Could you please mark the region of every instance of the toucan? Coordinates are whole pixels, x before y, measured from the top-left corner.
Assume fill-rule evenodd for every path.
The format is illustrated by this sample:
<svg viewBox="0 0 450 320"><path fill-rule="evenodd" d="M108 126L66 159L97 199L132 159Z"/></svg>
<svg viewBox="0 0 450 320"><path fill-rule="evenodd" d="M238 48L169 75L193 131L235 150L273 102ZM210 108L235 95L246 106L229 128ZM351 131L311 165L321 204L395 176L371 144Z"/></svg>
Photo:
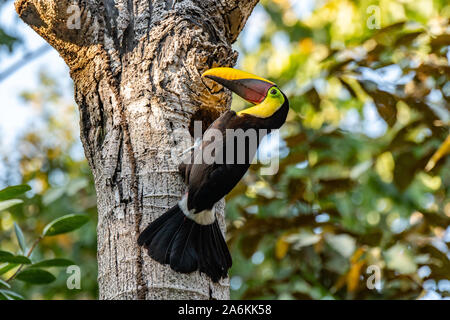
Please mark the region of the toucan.
<svg viewBox="0 0 450 320"><path fill-rule="evenodd" d="M168 264L174 270L181 273L190 273L198 270L211 278L214 283L227 276L232 263L232 259L215 214L215 204L230 192L246 173L253 159L262 137L272 130L280 128L285 121L289 110L288 99L275 83L247 72L231 68L220 67L210 69L203 73L202 77L210 79L227 88L254 105L239 112L228 110L215 120L205 132L198 148L202 150L215 150L214 161L202 161L202 152L192 152L189 163L183 162L178 168L187 185L187 191L180 201L157 219L149 224L138 238L138 244L146 249L150 257L163 264ZM236 129L245 134L251 130L261 133L256 140L256 148L251 148L249 139L244 145L244 152L251 150L243 161L235 161L242 151L228 141L236 139L236 135L230 134ZM212 130L219 133L219 138L205 139ZM233 151L232 161L224 161L227 153Z"/></svg>

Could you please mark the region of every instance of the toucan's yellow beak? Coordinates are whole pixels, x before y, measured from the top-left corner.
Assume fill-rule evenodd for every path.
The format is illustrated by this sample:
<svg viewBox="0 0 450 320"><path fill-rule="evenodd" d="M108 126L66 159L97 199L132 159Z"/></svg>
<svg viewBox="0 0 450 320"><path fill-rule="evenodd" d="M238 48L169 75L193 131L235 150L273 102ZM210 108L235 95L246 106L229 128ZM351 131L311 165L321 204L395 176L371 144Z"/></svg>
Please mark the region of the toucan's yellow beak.
<svg viewBox="0 0 450 320"><path fill-rule="evenodd" d="M202 76L214 80L235 93L244 99L254 104L261 103L265 98L270 88L276 85L275 83L247 72L231 68L220 67L222 68L213 68L206 71Z"/></svg>

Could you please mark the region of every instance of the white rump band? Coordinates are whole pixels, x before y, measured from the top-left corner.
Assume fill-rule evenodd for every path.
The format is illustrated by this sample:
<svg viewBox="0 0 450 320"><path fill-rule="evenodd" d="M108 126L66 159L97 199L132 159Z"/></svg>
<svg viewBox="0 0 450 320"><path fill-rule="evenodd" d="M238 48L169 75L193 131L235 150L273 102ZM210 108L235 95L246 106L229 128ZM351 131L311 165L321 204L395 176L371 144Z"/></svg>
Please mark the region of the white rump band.
<svg viewBox="0 0 450 320"><path fill-rule="evenodd" d="M187 194L183 196L183 197L178 203L178 205L182 211L185 215L185 216L194 221L198 224L203 225L209 225L215 222L215 208L212 208L212 210L205 210L198 213L194 213L194 209L193 209L189 211L187 207Z"/></svg>

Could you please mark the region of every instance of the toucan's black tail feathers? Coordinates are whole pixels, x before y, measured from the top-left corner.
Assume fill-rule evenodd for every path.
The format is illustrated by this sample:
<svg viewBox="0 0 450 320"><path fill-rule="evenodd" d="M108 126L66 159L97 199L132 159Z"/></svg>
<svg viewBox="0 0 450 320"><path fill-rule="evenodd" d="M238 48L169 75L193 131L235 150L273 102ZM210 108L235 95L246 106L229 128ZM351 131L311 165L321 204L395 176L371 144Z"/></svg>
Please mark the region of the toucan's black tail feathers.
<svg viewBox="0 0 450 320"><path fill-rule="evenodd" d="M201 225L186 217L177 204L150 224L141 234L138 240L138 244L146 248L150 257L163 264L169 264L172 269L178 272L185 273L189 273L198 270L206 274L215 282L227 277L227 273L232 263L231 256L216 219L213 224L207 225Z"/></svg>
<svg viewBox="0 0 450 320"><path fill-rule="evenodd" d="M221 248L217 251L221 253L223 261L223 264L226 268L225 272L226 271L232 266L232 260L231 255L228 249L228 247L224 238L222 234L222 232L217 221L218 220L216 220L213 225L213 230L215 234L216 244L217 248Z"/></svg>
<svg viewBox="0 0 450 320"><path fill-rule="evenodd" d="M145 245L149 245L155 235L164 225L167 220L174 217L179 209L178 204L170 209L164 214L162 215L150 224L147 227L139 236L138 240L138 244L141 246Z"/></svg>
<svg viewBox="0 0 450 320"><path fill-rule="evenodd" d="M170 248L173 242L173 238L176 234L183 220L183 216L180 216L178 206L174 206L164 214L148 225L148 226L140 235L138 239L138 244L145 247L152 258L162 263L167 263L166 260L168 260L167 253L170 252Z"/></svg>
<svg viewBox="0 0 450 320"><path fill-rule="evenodd" d="M193 221L186 218L183 223L183 227L179 230L176 236L171 250L170 257L170 265L172 269L178 272L185 273L189 273L194 271L198 269L198 256L196 248L196 240L198 237L199 229L199 225Z"/></svg>
<svg viewBox="0 0 450 320"><path fill-rule="evenodd" d="M232 264L231 256L225 241L221 232L217 220L212 225L200 226L201 230L199 234L198 243L199 267L200 272L206 273L215 283L222 278L227 277L228 271Z"/></svg>

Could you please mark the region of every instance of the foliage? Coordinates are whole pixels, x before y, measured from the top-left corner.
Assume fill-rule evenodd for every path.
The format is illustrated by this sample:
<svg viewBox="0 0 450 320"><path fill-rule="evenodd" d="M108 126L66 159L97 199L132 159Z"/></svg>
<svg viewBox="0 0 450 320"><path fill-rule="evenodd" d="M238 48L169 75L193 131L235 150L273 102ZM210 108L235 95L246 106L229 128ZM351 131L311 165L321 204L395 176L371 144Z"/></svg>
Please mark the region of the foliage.
<svg viewBox="0 0 450 320"><path fill-rule="evenodd" d="M240 62L241 68L272 79L288 94L292 111L281 133L284 139L278 173L271 176L261 176L256 165L227 199L228 228L234 263L231 282L233 298L324 299L407 299L449 296L450 267L448 246L450 231L450 159L442 155L435 165L424 167L449 134L450 70L448 66L450 39L448 23L450 8L445 1L338 1L316 2L310 15L299 18L295 16L297 1L264 1L255 13L263 24L260 42L250 49L244 42L239 45L244 56ZM367 28L367 6L377 3L381 14L380 29ZM379 269L381 278L377 287L371 286Z"/></svg>
<svg viewBox="0 0 450 320"><path fill-rule="evenodd" d="M10 53L12 53L15 46L21 42L21 39L12 33L11 31L7 30L0 24L0 50L4 48ZM0 9L9 1L7 0L0 0Z"/></svg>
<svg viewBox="0 0 450 320"><path fill-rule="evenodd" d="M37 245L48 237L73 231L84 225L87 221L86 216L70 214L59 218L51 222L45 226L41 235L39 235L28 250L26 239L22 230L19 225L14 222L14 230L18 246L17 250L18 254L0 250L0 274L6 274L11 273L13 274L0 282L0 300L19 300L24 299L23 295L11 290L11 283L16 279L29 284L35 285L48 284L53 282L57 279L53 274L43 269L45 268L58 267L64 267L76 264L68 259L55 259L33 262L30 258ZM9 203L16 197L30 190L30 186L20 185L6 188L0 191L0 207L6 208L8 206L1 205L6 202ZM24 203L21 199L15 199L20 201L15 204L17 205Z"/></svg>
<svg viewBox="0 0 450 320"><path fill-rule="evenodd" d="M95 193L92 178L78 139L77 115L72 101L67 102L63 92L71 92L54 79L43 73L40 76L40 87L32 92L22 92L22 99L39 110L41 114L14 144L15 149L12 153L4 154L2 163L6 168L1 185L22 184L0 189L0 251L0 278L3 283L14 276L14 280L8 281L6 287L1 288L9 291L3 296L8 298L67 299L93 299L97 297L97 274L95 222L97 218ZM76 264L81 270L81 290L70 290L66 283L69 278L68 267ZM74 231L82 226L82 232ZM36 245L32 248L34 239ZM21 269L20 264L25 264Z"/></svg>

